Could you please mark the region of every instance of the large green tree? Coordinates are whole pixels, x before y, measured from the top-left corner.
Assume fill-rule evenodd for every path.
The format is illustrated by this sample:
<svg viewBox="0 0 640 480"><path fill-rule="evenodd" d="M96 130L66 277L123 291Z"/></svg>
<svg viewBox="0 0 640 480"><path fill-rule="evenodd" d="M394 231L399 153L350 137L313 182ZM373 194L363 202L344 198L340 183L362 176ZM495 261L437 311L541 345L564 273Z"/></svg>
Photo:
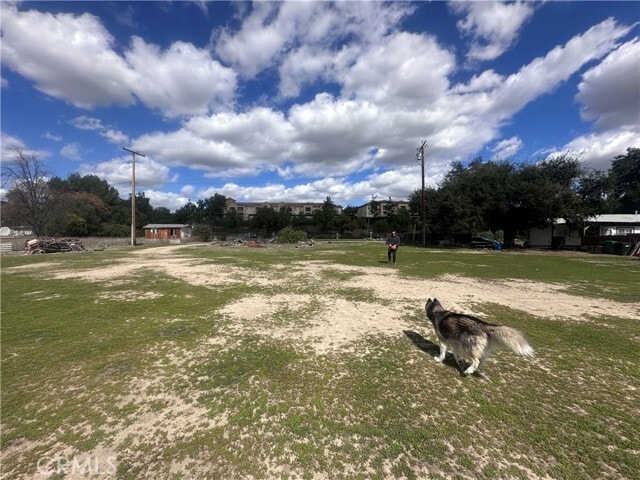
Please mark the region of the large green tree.
<svg viewBox="0 0 640 480"><path fill-rule="evenodd" d="M174 223L174 217L170 210L166 207L154 207L149 217L149 223L162 224L169 224Z"/></svg>
<svg viewBox="0 0 640 480"><path fill-rule="evenodd" d="M52 215L55 234L78 236L93 235L105 235L104 225L110 223L111 211L122 201L119 197L118 191L103 180L93 175L89 175L82 177L76 173L72 173L64 180L58 177L54 177L49 180L49 187L55 194L58 207Z"/></svg>
<svg viewBox="0 0 640 480"><path fill-rule="evenodd" d="M616 156L609 171L609 175L611 191L611 195L615 203L615 213L633 213L640 210L640 148L628 148L626 155Z"/></svg>
<svg viewBox="0 0 640 480"><path fill-rule="evenodd" d="M121 201L118 190L108 184L108 182L94 175L89 175L81 176L77 173L72 173L64 180L58 177L53 177L49 182L50 187L54 190L61 193L76 192L84 192L93 194L100 198L105 205L110 206L114 206Z"/></svg>
<svg viewBox="0 0 640 480"><path fill-rule="evenodd" d="M240 228L244 224L244 220L242 215L234 208L233 208L224 215L223 224L226 229L230 230L234 230Z"/></svg>
<svg viewBox="0 0 640 480"><path fill-rule="evenodd" d="M428 222L431 233L437 237L455 237L465 233L474 234L489 230L493 232L503 231L505 243L510 244L518 232L534 227L546 225L555 218L565 218L576 221L584 214L581 203L581 199L576 190L582 171L579 161L573 158L561 157L530 164L518 165L508 162L485 162L480 158L474 160L466 167L459 163L455 163L438 190L433 192L428 202L429 207Z"/></svg>
<svg viewBox="0 0 640 480"><path fill-rule="evenodd" d="M445 180L445 190L449 189L449 199L458 198L466 200L467 222L473 233L486 229L494 231L502 229L509 212L514 194L515 168L513 164L506 162L484 162L480 157L469 163L467 169L456 164Z"/></svg>
<svg viewBox="0 0 640 480"><path fill-rule="evenodd" d="M190 201L188 201L184 206L176 210L174 214L174 218L177 223L187 224L192 225L196 223L198 219L198 208L196 204Z"/></svg>
<svg viewBox="0 0 640 480"><path fill-rule="evenodd" d="M58 195L57 202L59 207L54 214L56 225L56 234L69 235L73 236L104 235L103 224L108 221L110 214L110 210L100 197L92 193L84 192L66 192ZM79 229L78 224L83 224L85 228ZM81 223L78 219L82 219ZM69 220L71 217L73 221Z"/></svg>
<svg viewBox="0 0 640 480"><path fill-rule="evenodd" d="M131 200L120 198L118 190L108 184L108 182L94 175L81 176L76 173L71 173L65 180L54 176L49 182L49 186L55 194L57 199L58 209L52 216L56 231L61 234L72 234L72 232L82 232L78 218L84 219L85 235L127 236L130 232L131 214ZM163 207L155 208L151 206L150 199L142 192L136 195L136 222L138 229L147 223L171 223L173 218L169 210ZM74 219L71 223L68 218Z"/></svg>
<svg viewBox="0 0 640 480"><path fill-rule="evenodd" d="M251 225L254 229L263 231L268 236L272 235L286 226L288 226L283 224L283 216L270 207L265 206L257 209L255 214L251 220Z"/></svg>
<svg viewBox="0 0 640 480"><path fill-rule="evenodd" d="M226 196L215 193L214 196L198 201L197 206L199 221L212 225L221 224L223 218L226 205Z"/></svg>
<svg viewBox="0 0 640 480"><path fill-rule="evenodd" d="M606 172L594 170L586 173L580 180L576 190L581 200L583 210L587 216L591 216L615 211L617 202L611 194L611 181Z"/></svg>
<svg viewBox="0 0 640 480"><path fill-rule="evenodd" d="M336 223L338 215L335 204L328 195L323 203L322 207L314 212L313 216L314 222L321 232L329 232L338 230Z"/></svg>
<svg viewBox="0 0 640 480"><path fill-rule="evenodd" d="M506 245L510 245L518 232L527 230L534 227L543 227L550 224L554 219L563 218L574 223L580 222L584 218L585 214L580 197L577 192L578 181L583 172L580 162L576 159L568 157L560 157L542 161L535 164L527 164L519 166L514 172L513 182L511 186L511 192L504 198L508 204L504 216L494 224L489 224L489 229L495 232L495 226L501 226L504 232L504 240Z"/></svg>

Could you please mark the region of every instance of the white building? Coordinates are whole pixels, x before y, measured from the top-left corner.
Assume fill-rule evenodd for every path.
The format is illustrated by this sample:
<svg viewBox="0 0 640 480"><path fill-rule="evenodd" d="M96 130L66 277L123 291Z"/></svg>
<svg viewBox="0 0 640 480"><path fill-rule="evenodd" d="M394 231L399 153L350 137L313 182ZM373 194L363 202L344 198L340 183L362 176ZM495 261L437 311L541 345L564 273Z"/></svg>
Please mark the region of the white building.
<svg viewBox="0 0 640 480"><path fill-rule="evenodd" d="M592 237L626 236L640 234L640 214L606 214L590 217L584 220L584 225L579 229L570 226L565 219L555 219L553 224L543 229L529 229L529 246L533 248L577 248L586 243L585 239Z"/></svg>

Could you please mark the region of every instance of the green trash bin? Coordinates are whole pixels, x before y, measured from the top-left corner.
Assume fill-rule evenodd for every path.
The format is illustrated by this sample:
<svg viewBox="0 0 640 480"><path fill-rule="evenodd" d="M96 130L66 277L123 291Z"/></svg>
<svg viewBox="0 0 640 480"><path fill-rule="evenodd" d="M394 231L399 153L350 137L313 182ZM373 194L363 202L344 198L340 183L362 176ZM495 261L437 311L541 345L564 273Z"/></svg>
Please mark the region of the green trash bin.
<svg viewBox="0 0 640 480"><path fill-rule="evenodd" d="M618 242L610 240L606 241L600 242L603 247L603 253L605 254L609 254L614 255L615 253L615 246Z"/></svg>
<svg viewBox="0 0 640 480"><path fill-rule="evenodd" d="M615 246L615 254L618 255L625 256L629 254L631 250L632 246L632 244L631 243L623 242L617 242Z"/></svg>

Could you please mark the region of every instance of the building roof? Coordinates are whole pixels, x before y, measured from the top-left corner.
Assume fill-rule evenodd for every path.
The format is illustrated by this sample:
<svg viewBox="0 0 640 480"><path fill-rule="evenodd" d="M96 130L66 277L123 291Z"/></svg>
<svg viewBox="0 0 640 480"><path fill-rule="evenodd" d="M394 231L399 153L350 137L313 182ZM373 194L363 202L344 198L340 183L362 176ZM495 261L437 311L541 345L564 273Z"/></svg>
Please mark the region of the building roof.
<svg viewBox="0 0 640 480"><path fill-rule="evenodd" d="M190 225L186 224L148 224L142 227L143 229L158 228L181 228L190 227Z"/></svg>
<svg viewBox="0 0 640 480"><path fill-rule="evenodd" d="M585 218L585 222L592 223L603 223L626 224L636 224L640 225L640 214L603 214ZM566 224L566 219L556 219L555 224Z"/></svg>
<svg viewBox="0 0 640 480"><path fill-rule="evenodd" d="M244 206L254 207L271 206L284 206L301 207L308 206L321 207L325 204L322 202L291 202L275 201L253 202L236 202L231 199L232 201L227 200L227 206L231 205ZM337 208L343 208L339 205L333 204Z"/></svg>
<svg viewBox="0 0 640 480"><path fill-rule="evenodd" d="M640 224L640 214L605 214L587 218L586 221L590 222L603 223L636 223Z"/></svg>
<svg viewBox="0 0 640 480"><path fill-rule="evenodd" d="M411 203L407 200L384 199L382 200L368 201L368 202L362 205L354 207L359 209L368 206L372 204L383 205L390 203L395 204L405 204L409 205Z"/></svg>

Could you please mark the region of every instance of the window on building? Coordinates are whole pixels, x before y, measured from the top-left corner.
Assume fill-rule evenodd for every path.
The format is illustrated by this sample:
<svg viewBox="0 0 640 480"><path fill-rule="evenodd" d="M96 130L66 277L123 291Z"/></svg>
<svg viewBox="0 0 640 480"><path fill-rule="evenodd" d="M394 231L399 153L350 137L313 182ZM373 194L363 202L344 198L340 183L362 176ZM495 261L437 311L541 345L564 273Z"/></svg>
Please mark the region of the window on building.
<svg viewBox="0 0 640 480"><path fill-rule="evenodd" d="M617 227L616 230L617 234L620 235L625 235L632 234L633 232L633 228L627 227Z"/></svg>

